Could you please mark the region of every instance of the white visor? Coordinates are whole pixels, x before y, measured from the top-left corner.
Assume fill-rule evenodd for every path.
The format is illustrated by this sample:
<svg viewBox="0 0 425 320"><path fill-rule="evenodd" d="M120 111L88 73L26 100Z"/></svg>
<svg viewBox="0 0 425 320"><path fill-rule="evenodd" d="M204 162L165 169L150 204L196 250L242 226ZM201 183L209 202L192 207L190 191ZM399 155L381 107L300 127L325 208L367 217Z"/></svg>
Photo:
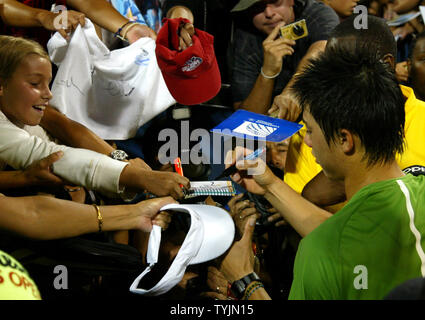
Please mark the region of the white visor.
<svg viewBox="0 0 425 320"><path fill-rule="evenodd" d="M130 287L130 291L138 294L154 296L161 295L167 292L180 282L188 265L197 264L205 262L216 258L220 256L228 250L234 240L235 228L234 223L229 213L219 207L207 205L189 204L170 204L161 208L161 211L170 210L184 212L190 214L191 222L189 230L182 244L180 249L167 272L157 284L150 289L138 288L139 283L144 276L151 271L152 267L158 262L158 256L161 239L161 228L158 226L154 226L150 234L147 252L147 258L148 267L135 279Z"/></svg>

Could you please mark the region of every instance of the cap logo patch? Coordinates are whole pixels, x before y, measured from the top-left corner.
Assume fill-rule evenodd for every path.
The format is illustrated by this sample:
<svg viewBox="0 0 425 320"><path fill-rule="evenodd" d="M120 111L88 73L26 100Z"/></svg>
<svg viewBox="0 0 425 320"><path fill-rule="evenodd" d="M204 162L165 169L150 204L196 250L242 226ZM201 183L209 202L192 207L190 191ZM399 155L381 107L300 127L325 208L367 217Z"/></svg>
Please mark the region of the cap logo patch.
<svg viewBox="0 0 425 320"><path fill-rule="evenodd" d="M186 61L184 66L182 67L182 71L185 72L189 72L194 70L201 65L203 61L202 58L194 56L190 58L190 59Z"/></svg>

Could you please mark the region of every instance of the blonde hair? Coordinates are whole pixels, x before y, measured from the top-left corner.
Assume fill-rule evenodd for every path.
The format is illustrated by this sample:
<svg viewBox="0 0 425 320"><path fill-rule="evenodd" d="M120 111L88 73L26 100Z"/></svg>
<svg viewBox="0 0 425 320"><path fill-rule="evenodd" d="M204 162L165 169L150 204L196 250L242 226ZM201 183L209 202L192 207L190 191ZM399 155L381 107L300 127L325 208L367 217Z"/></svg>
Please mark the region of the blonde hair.
<svg viewBox="0 0 425 320"><path fill-rule="evenodd" d="M18 37L0 35L0 79L6 80L10 78L13 74L16 69L23 59L30 54L35 54L40 56L50 61L48 54L40 44L34 41Z"/></svg>

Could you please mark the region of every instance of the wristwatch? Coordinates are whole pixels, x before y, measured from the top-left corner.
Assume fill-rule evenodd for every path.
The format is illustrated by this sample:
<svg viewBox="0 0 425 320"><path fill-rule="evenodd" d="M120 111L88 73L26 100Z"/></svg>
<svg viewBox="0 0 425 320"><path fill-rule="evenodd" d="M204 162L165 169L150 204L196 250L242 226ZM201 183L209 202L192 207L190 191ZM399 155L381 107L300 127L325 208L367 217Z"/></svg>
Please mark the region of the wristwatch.
<svg viewBox="0 0 425 320"><path fill-rule="evenodd" d="M110 156L111 158L116 160L123 161L128 159L128 155L125 151L116 149L118 150L111 151Z"/></svg>
<svg viewBox="0 0 425 320"><path fill-rule="evenodd" d="M233 294L237 299L241 299L243 297L245 290L250 283L254 281L261 281L261 280L255 272L253 272L249 274L238 280L234 281L231 287L231 290Z"/></svg>

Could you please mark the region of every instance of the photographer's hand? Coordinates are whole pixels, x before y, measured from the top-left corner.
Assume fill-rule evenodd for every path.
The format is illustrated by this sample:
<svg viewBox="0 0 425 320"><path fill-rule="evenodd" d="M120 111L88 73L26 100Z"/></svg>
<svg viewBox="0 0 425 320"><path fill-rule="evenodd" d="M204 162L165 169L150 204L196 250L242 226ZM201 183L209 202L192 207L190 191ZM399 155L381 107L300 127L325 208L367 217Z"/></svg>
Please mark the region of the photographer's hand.
<svg viewBox="0 0 425 320"><path fill-rule="evenodd" d="M280 37L279 35L280 29L286 23L279 23L273 30L263 42L262 45L263 47L264 57L262 69L263 74L269 77L273 76L280 73L282 66L283 57L287 55L292 55L294 52L293 45L295 45L295 41Z"/></svg>

